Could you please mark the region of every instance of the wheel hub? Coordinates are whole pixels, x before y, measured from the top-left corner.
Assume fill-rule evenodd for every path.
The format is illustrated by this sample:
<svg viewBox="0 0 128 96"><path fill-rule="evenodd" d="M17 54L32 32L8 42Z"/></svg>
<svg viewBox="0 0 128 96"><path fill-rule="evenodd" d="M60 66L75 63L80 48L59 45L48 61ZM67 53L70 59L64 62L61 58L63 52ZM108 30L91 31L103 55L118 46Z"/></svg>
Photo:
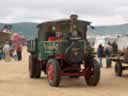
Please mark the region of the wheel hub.
<svg viewBox="0 0 128 96"><path fill-rule="evenodd" d="M55 70L53 65L52 64L48 64L48 80L53 80L55 75Z"/></svg>

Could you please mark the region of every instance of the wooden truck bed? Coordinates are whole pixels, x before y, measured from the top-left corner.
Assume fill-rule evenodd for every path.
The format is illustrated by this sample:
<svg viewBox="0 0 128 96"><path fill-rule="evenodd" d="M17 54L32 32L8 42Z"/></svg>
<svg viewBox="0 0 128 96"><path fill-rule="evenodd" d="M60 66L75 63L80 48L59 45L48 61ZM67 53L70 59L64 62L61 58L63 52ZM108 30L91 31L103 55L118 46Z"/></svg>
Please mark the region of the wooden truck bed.
<svg viewBox="0 0 128 96"><path fill-rule="evenodd" d="M115 62L121 61L119 62L123 63L127 63L128 65L128 60L125 60L123 56L119 56L121 57L109 57L107 58Z"/></svg>

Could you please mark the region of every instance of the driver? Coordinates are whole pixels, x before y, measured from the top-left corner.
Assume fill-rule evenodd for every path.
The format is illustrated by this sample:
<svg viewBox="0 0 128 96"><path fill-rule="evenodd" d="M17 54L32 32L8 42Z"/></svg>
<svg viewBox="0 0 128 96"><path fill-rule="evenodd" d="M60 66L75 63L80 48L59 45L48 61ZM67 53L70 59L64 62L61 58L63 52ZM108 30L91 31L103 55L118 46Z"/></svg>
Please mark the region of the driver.
<svg viewBox="0 0 128 96"><path fill-rule="evenodd" d="M56 32L56 40L62 40L63 36L62 32Z"/></svg>
<svg viewBox="0 0 128 96"><path fill-rule="evenodd" d="M71 36L76 37L82 37L82 35L80 31L78 29L76 25L74 25L73 30L71 34Z"/></svg>

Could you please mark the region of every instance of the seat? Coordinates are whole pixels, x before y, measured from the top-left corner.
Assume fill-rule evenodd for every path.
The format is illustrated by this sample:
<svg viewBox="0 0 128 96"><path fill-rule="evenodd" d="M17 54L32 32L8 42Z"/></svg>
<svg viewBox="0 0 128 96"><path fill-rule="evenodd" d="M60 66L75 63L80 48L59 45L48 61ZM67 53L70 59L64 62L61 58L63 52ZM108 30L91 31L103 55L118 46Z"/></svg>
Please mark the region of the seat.
<svg viewBox="0 0 128 96"><path fill-rule="evenodd" d="M49 38L48 36L48 41L56 41L56 37L52 36L50 36Z"/></svg>

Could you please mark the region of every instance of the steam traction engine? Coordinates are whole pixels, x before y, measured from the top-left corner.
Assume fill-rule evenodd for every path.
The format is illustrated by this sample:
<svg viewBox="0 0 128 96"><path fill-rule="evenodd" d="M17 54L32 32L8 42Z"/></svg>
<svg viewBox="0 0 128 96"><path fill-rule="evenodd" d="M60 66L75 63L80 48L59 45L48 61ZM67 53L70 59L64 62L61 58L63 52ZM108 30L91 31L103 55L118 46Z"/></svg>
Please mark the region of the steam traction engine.
<svg viewBox="0 0 128 96"><path fill-rule="evenodd" d="M94 57L93 50L89 44L89 43L86 37L87 28L90 26L90 22L79 20L77 15L71 15L69 19L58 20L54 21L49 21L38 25L39 30L38 33L38 37L37 39L28 41L28 51L31 53L29 57L29 74L31 78L40 78L41 74L41 70L42 71L47 75L49 84L52 86L59 86L61 79L62 76L67 76L75 78L82 76L86 79L85 80L89 86L95 86L98 84L100 77L100 67Z"/></svg>

